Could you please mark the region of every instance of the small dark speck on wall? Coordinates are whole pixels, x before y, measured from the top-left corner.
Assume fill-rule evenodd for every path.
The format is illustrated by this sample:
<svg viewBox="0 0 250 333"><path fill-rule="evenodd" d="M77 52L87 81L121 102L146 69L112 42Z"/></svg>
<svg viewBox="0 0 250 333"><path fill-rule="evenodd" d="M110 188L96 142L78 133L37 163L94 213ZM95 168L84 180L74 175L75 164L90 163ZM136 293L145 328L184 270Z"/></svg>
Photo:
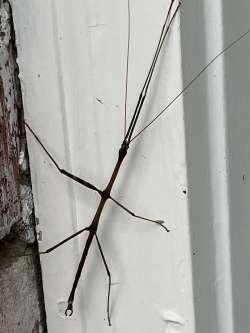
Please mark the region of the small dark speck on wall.
<svg viewBox="0 0 250 333"><path fill-rule="evenodd" d="M104 104L102 100L98 98L95 99L101 104Z"/></svg>

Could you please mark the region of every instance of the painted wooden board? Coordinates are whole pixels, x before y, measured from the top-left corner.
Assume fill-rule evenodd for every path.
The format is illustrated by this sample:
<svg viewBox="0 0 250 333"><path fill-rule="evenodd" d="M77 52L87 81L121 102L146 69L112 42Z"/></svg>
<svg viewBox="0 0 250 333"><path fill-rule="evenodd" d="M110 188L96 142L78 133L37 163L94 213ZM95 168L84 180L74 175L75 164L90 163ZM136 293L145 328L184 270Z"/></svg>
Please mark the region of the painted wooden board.
<svg viewBox="0 0 250 333"><path fill-rule="evenodd" d="M178 99L164 117L132 143L112 195L138 214L165 220L171 232L167 233L157 226L135 220L112 203L108 203L101 220L98 232L112 276L111 305L112 327L108 327L106 312L107 277L96 243L92 247L76 295L73 317L64 317L65 303L69 294L86 236L82 236L48 255L41 257L47 316L48 330L53 333L74 332L78 333L113 332L168 332L194 333L192 284L187 206L187 189L185 143L182 99ZM26 120L41 139L60 166L102 188L106 185L115 164L119 147L123 138L125 79L128 21L127 14L127 2L123 0L94 1L39 0L35 1L13 0L12 4L15 19L20 72ZM58 173L33 137L29 134L29 145L36 216L39 223L40 250L44 250L81 228L90 224L99 200L98 195L70 181ZM132 113L152 58L169 4L166 0L140 0L131 2L131 36L129 70L128 113ZM180 43L180 23L177 17L163 50L140 122L139 127L143 126L179 92L182 85Z"/></svg>

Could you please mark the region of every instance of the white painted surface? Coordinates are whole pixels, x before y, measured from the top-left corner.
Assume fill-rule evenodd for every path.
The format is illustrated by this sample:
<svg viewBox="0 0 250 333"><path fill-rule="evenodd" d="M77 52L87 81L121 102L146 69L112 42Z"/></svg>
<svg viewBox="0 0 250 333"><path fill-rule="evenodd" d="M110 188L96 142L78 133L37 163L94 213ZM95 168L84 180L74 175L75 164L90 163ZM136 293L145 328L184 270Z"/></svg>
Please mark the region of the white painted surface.
<svg viewBox="0 0 250 333"><path fill-rule="evenodd" d="M226 126L226 107L225 103L224 68L224 57L221 57L209 70L210 74L206 75L207 84L208 88L207 93L209 103L208 116L209 139L210 173L211 182L213 215L212 222L214 233L214 248L215 254L214 259L216 272L215 281L216 294L217 294L216 306L218 315L218 332L234 333L233 322L233 314L231 270L230 237L229 201L228 192L228 172ZM204 4L204 10L207 14L206 17L205 30L207 44L206 46L208 59L215 55L225 47L223 37L223 6L220 1L212 5L207 0ZM213 25L208 23L213 21Z"/></svg>
<svg viewBox="0 0 250 333"><path fill-rule="evenodd" d="M249 199L248 171L250 167L248 147L249 131L249 41L247 37L223 57L219 58L210 68L187 92L184 97L186 142L185 143L182 101L178 101L165 116L132 146L114 190L114 196L138 213L167 220L171 233L166 234L153 225L134 221L126 214L109 203L100 222L99 235L113 276L112 297L112 328L108 328L105 310L106 303L107 279L96 246L92 247L77 293L74 318L66 319L60 315L64 310L62 301L67 299L84 242L84 236L43 259L42 263L49 332L145 332L195 332L193 309L194 305L196 332L239 333L249 330L249 222ZM73 5L65 0L37 1L12 0L15 21L26 118L60 164L77 175L101 187L105 186L116 161L123 130L124 86L126 53L127 15L126 1L75 1ZM223 48L248 29L249 1L200 1L191 0L183 2L181 18L181 38L178 18L165 47L141 122L145 123L179 91L183 80L185 84ZM43 237L40 247L44 249L91 222L99 197L59 175L31 136L30 149L37 217ZM157 40L168 4L164 1L136 0L131 5L131 47L128 110L133 110ZM186 197L182 191L187 189L189 199L189 220L192 237L194 300L192 292L188 218ZM180 72L180 43L182 50L182 76Z"/></svg>
<svg viewBox="0 0 250 333"><path fill-rule="evenodd" d="M42 265L48 325L49 332L89 332L137 332L194 333L194 327L187 203L187 196L182 192L187 189L184 130L182 104L180 99L163 118L132 145L113 192L114 196L137 213L165 220L172 233L167 234L154 225L136 221L109 202L97 230L112 274L113 281L111 302L112 318L112 328L107 326L106 309L107 278L96 245L92 246L76 295L73 316L69 319L63 316L65 302L69 294L85 237L81 237L51 254L42 258ZM100 187L105 187L117 158L117 154L123 133L124 86L126 55L127 18L127 2L123 0L111 0L107 2L91 1L41 0L36 1L12 0L15 21L20 70L26 119L61 166ZM42 232L41 250L45 249L84 226L90 223L99 200L97 195L59 175L33 137L29 136L30 152L36 215L39 220L38 230ZM131 46L128 106L130 115L134 108L144 79L151 60L169 3L164 0L138 0L131 3ZM152 118L153 114L162 109L181 88L179 22L177 18L162 55L141 121L145 123Z"/></svg>
<svg viewBox="0 0 250 333"><path fill-rule="evenodd" d="M197 332L238 333L249 331L249 243L249 188L247 178L250 163L249 144L249 86L250 82L249 61L249 46L250 34L249 34L215 62L190 88L184 98L188 174L189 186L189 202L190 228L192 235L194 303ZM181 20L183 67L183 81L187 82L225 47L235 40L249 29L249 15L250 5L249 1L241 0L237 2L229 0L215 1L186 1L183 7Z"/></svg>

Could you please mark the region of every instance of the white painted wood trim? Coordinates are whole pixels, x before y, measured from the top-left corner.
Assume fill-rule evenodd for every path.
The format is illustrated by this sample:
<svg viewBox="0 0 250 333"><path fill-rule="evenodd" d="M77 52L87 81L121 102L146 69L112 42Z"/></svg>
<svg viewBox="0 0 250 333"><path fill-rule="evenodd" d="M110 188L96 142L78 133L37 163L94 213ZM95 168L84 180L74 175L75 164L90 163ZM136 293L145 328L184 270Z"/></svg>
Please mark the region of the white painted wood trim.
<svg viewBox="0 0 250 333"><path fill-rule="evenodd" d="M216 332L222 333L248 331L249 321L247 311L249 298L247 276L249 276L248 263L246 256L249 240L249 217L247 199L249 190L246 180L246 170L249 170L249 155L247 151L249 132L245 124L249 124L249 101L247 89L250 77L247 55L249 51L249 36L247 35L212 65L188 91L184 98L185 121L189 191L189 206L190 228L192 236L194 303L196 322L196 330L203 333ZM249 10L249 2L243 0L237 3L227 1L216 1L186 2L181 18L183 77L184 83L189 81L197 72L225 47L249 30L247 14Z"/></svg>
<svg viewBox="0 0 250 333"><path fill-rule="evenodd" d="M67 300L83 243L75 242L42 259L42 264L46 306L49 332L96 332L113 331L126 332L131 324L137 332L168 330L179 326L186 332L193 332L193 319L190 252L189 247L187 207L186 195L182 193L186 188L185 152L183 119L180 100L168 117L145 135L138 146L133 146L114 193L116 197L138 213L165 219L172 233L167 234L147 223L135 222L123 212L109 204L99 229L99 234L112 273L114 284L112 288L112 329L107 328L106 308L107 279L96 246L92 248L76 297L74 317L64 319L61 300ZM108 3L75 1L74 4L61 1L12 1L16 25L20 72L22 83L26 119L61 165L76 174L103 187L107 181L116 160L123 129L122 118L124 99L124 80L126 55L127 1L112 1ZM29 135L30 151L34 192L36 207L36 215L39 220L38 228L42 233L41 249L45 249L90 222L99 198L94 194L68 181L58 174L33 138ZM160 0L155 3L149 1L132 3L131 52L128 108L132 110L150 62L168 5L165 1ZM144 109L148 112L161 109L181 86L180 59L179 23L177 18L158 67L161 73L157 75L150 94L151 103ZM142 121L150 120L150 115L146 115ZM174 323L173 316L178 319L179 323Z"/></svg>

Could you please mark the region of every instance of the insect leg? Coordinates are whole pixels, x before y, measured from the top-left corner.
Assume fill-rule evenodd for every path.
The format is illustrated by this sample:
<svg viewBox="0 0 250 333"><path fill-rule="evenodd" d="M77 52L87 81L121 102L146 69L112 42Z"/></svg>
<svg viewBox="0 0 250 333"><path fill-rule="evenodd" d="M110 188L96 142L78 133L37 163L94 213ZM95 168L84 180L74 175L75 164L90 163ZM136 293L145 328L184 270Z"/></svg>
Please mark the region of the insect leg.
<svg viewBox="0 0 250 333"><path fill-rule="evenodd" d="M166 223L162 220L155 220L144 217L136 214L130 210L122 204L116 200L112 197L110 195L110 199L121 208L127 212L127 213L136 218L146 221L158 224L159 225L163 228L168 232L171 231L168 228L163 225L163 223Z"/></svg>
<svg viewBox="0 0 250 333"><path fill-rule="evenodd" d="M30 256L36 256L37 254L41 255L50 253L51 252L62 245L66 243L70 240L79 235L85 231L89 231L89 227L87 227L80 230L68 237L51 247L44 251L33 253L32 252L28 252L30 245L27 245L25 250L23 254L19 254L14 256L9 256L12 258L16 258Z"/></svg>
<svg viewBox="0 0 250 333"><path fill-rule="evenodd" d="M109 326L111 326L110 311L110 299L111 281L111 276L106 260L100 243L96 233L95 232L95 236L97 241L98 247L100 251L103 262L108 276L109 282L108 290L107 305L107 314Z"/></svg>
<svg viewBox="0 0 250 333"><path fill-rule="evenodd" d="M44 251L38 253L41 254L46 254L51 252L60 246L64 244L75 237L79 235L85 231L88 231L89 229L89 227L85 227L87 228L84 228L80 230L68 237L51 247Z"/></svg>
<svg viewBox="0 0 250 333"><path fill-rule="evenodd" d="M101 194L102 191L92 184L76 176L64 169L62 169L52 156L45 147L44 145L39 138L32 129L26 121L25 123L26 127L28 128L31 133L40 145L46 154L49 158L60 173L68 177L82 185Z"/></svg>

